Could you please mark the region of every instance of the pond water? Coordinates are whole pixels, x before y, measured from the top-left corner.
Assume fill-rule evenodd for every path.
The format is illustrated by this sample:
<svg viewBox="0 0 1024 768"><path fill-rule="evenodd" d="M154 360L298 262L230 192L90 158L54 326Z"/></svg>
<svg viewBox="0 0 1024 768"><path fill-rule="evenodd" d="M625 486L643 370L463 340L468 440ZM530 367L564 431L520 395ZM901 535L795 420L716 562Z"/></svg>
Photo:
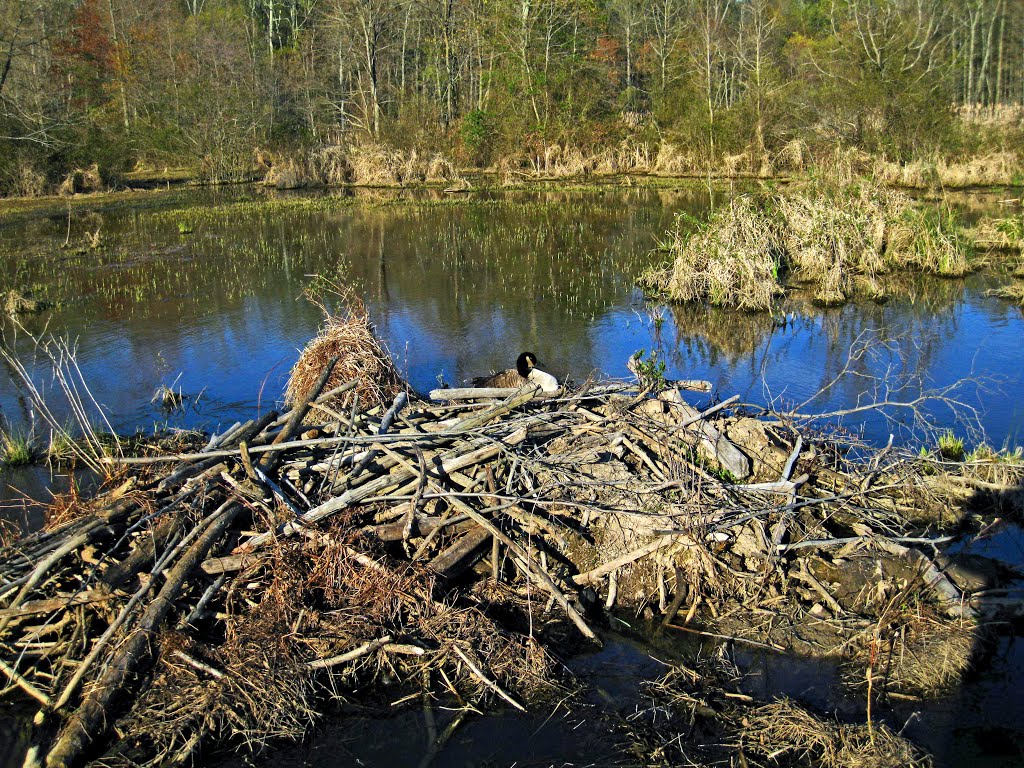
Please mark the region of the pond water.
<svg viewBox="0 0 1024 768"><path fill-rule="evenodd" d="M854 409L870 400L912 401L922 393L970 380L946 394L961 403L958 417L939 401L926 402L918 415L976 441L979 426L995 447L1024 443L1024 316L1019 308L985 293L1006 280L995 273L976 274L963 281L904 277L899 293L886 303L859 303L825 311L796 290L775 315L747 315L702 307L665 308L647 303L632 285L638 272L661 257L651 251L679 211L705 217L713 199L705 189L611 188L581 191L481 192L459 200L430 193L364 193L355 197L282 195L249 190L146 196L136 203L0 218L0 267L7 286L30 287L56 306L3 329L5 338L49 393L56 389L28 334L52 334L69 339L84 380L114 431L122 432L166 426L219 429L276 404L300 348L316 333L322 314L301 295L316 273L357 288L402 371L419 392L510 366L523 349L534 350L546 371L581 381L592 373L626 378L626 360L637 350L657 351L669 378L706 379L714 384L713 398L740 394L744 402L817 413ZM930 705L937 713L978 707L992 728L1008 729L1020 743L1019 712L1000 706L1005 678L983 677L951 704ZM908 409L892 409L889 419L865 410L845 415L843 426L881 444L892 433L912 448L925 439ZM29 518L21 497L44 498L55 478L40 468L0 472L7 518ZM7 427L42 430L8 370L0 378L0 412ZM150 400L159 385L172 385L190 397L185 411L167 416ZM999 658L1013 681L1022 677L1019 651L1010 643ZM376 726L368 726L364 765L390 765L372 747ZM938 745L940 732L913 725L922 743ZM477 726L482 744L493 744L492 726ZM971 212L995 204L976 197L967 202ZM506 751L498 764L516 759Z"/></svg>

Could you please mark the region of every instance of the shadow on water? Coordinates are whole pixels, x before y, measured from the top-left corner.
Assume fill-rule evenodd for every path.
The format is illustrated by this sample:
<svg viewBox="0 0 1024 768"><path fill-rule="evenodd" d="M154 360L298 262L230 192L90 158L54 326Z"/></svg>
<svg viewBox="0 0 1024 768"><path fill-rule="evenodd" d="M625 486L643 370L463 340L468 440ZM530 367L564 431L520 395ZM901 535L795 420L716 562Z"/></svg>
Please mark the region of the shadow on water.
<svg viewBox="0 0 1024 768"><path fill-rule="evenodd" d="M162 426L218 428L269 406L278 398L289 368L320 322L319 312L300 297L310 275L340 276L357 283L400 367L419 391L506 367L527 347L559 378L584 379L593 372L626 377L626 360L638 349L656 350L668 364L667 377L709 379L722 397L737 393L752 404L776 403L816 413L840 410L885 393L913 399L922 387L942 387L968 377L989 377L986 391L973 384L958 391L994 445L1020 442L1024 421L1024 319L1019 308L985 294L1000 278L984 273L960 281L903 277L888 301L821 309L795 290L774 316L741 314L700 306L666 308L648 304L632 287L636 274L660 257L650 252L679 210L703 217L708 207L707 193L689 190L604 190L582 192L488 192L458 203L441 195L385 192L317 196L241 194L175 198L173 207L76 208L71 215L21 217L0 224L0 263L11 285L31 289L56 305L44 314L22 319L28 331L72 336L84 376L116 431ZM647 655L651 649L619 638L600 653L570 662L590 686L586 708L540 715L477 717L458 730L433 765L609 763L616 752L606 713L629 714L644 680L659 676L664 667ZM938 700L894 703L890 722L936 756L936 765L1012 765L1020 762L1024 660L1011 622L978 644L976 672L958 691ZM431 727L420 706L396 716L331 719L307 745L277 752L263 762L327 764L343 756L366 765L420 765ZM840 693L836 663L735 651L749 693L766 698L787 694L825 711L863 721L863 700ZM54 482L46 471L34 469L0 472L0 498L20 525L37 526L36 512L15 497L44 498ZM879 443L892 431L920 442L904 413L889 419L859 411L842 419L843 426ZM970 552L1024 566L1019 527L1007 526ZM191 408L169 417L149 402L157 386L174 382L193 397ZM0 377L0 410L9 423L32 422L10 376ZM31 366L34 345L26 332L5 324L4 336ZM875 344L839 381L831 385L867 334ZM940 407L922 412L942 426L956 426L948 410ZM452 714L437 705L432 727L442 730Z"/></svg>

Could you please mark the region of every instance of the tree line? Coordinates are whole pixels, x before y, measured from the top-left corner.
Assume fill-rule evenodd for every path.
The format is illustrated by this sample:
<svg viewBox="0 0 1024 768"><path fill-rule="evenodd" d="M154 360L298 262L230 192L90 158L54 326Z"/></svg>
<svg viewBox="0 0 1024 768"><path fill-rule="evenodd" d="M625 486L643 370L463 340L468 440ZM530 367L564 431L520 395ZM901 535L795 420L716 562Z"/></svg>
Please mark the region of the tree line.
<svg viewBox="0 0 1024 768"><path fill-rule="evenodd" d="M255 155L364 140L444 153L463 163L481 165L560 142L590 151L627 141L674 142L714 165L730 152L762 156L798 139L810 147L850 146L896 159L981 152L990 147L1020 146L1024 91L1024 4L1015 0L0 0L0 191L17 193L60 178L71 169L97 163L105 174L117 174L137 164L192 167L212 176L253 166Z"/></svg>

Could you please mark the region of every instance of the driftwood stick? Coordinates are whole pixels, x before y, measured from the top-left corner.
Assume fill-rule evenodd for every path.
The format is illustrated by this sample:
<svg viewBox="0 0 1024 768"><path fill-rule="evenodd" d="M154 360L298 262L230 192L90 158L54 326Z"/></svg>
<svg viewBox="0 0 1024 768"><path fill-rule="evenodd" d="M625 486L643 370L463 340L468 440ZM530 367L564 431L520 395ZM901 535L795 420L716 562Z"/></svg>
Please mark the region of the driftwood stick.
<svg viewBox="0 0 1024 768"><path fill-rule="evenodd" d="M201 617L206 608L209 603L220 590L226 582L227 578L227 573L222 573L208 586L199 600L187 616L183 616L178 623L178 629L183 629L194 621Z"/></svg>
<svg viewBox="0 0 1024 768"><path fill-rule="evenodd" d="M311 669L322 669L346 663L367 655L377 649L387 645L392 642L393 637L388 634L378 639L368 642L348 652L335 656L323 659L314 660L306 663L306 666Z"/></svg>
<svg viewBox="0 0 1024 768"><path fill-rule="evenodd" d="M98 524L67 541L39 563L29 576L16 596L7 607L11 609L17 609L30 592L58 561L70 553L78 549L88 542L94 530L98 527ZM8 616L0 620L0 633L8 626L12 617Z"/></svg>
<svg viewBox="0 0 1024 768"><path fill-rule="evenodd" d="M218 679L224 678L224 672L194 657L182 650L179 649L172 652L172 655L180 659L197 670L202 671Z"/></svg>
<svg viewBox="0 0 1024 768"><path fill-rule="evenodd" d="M425 530L422 521L417 520L416 524L420 533L426 534L411 558L414 561L418 561L429 548L449 519L451 514L451 508L449 507L433 527L429 530ZM407 527L404 519L400 524L399 538L394 540L407 540ZM464 516L459 516L465 519L469 519Z"/></svg>
<svg viewBox="0 0 1024 768"><path fill-rule="evenodd" d="M874 543L879 549L901 558L908 558L915 562L924 584L935 592L943 609L948 616L959 618L973 618L976 612L958 588L938 568L930 559L918 550L906 547L893 541L882 538L875 538Z"/></svg>
<svg viewBox="0 0 1024 768"><path fill-rule="evenodd" d="M494 682L484 674L480 668L475 664L469 658L456 644L451 646L454 651L463 661L477 678L487 686L497 693L503 699L509 703L519 711L526 712L526 709Z"/></svg>
<svg viewBox="0 0 1024 768"><path fill-rule="evenodd" d="M358 386L360 382L360 378L355 378L340 385L319 395L310 403L310 407L318 403L324 403L335 397L353 389ZM290 420L294 407L291 411L286 412L270 424L268 428L272 429L282 426Z"/></svg>
<svg viewBox="0 0 1024 768"><path fill-rule="evenodd" d="M678 425L678 428L685 428L697 422L705 419L709 416L731 405L740 399L740 395L735 395L715 405L710 407L699 413L686 419Z"/></svg>
<svg viewBox="0 0 1024 768"><path fill-rule="evenodd" d="M803 441L802 436L798 435L793 449L786 462L780 476L780 481L786 481L790 479L793 470L798 459L803 446Z"/></svg>
<svg viewBox="0 0 1024 768"><path fill-rule="evenodd" d="M878 537L870 535L827 539L806 540L787 544L777 544L778 553L806 548L827 548L860 542L866 543L876 541ZM951 542L958 537L952 536L930 537L892 537L887 540L892 542L911 544L937 545Z"/></svg>
<svg viewBox="0 0 1024 768"><path fill-rule="evenodd" d="M278 445L288 441L300 427L302 422L309 410L311 402L315 400L322 392L340 356L336 355L330 359L311 390L303 399L294 406L289 417L282 430L273 440L272 445ZM274 466L281 453L281 449L269 452L261 458L258 467L265 472L270 472Z"/></svg>
<svg viewBox="0 0 1024 768"><path fill-rule="evenodd" d="M470 531L435 557L428 565L429 568L443 578L448 579L454 578L470 568L483 554L483 546L492 538L490 532L477 525L474 530Z"/></svg>
<svg viewBox="0 0 1024 768"><path fill-rule="evenodd" d="M690 627L670 623L665 626L673 629L705 637L744 644L756 647L770 649L778 651L787 651L784 647L771 643L764 643L740 637L721 634L700 630Z"/></svg>
<svg viewBox="0 0 1024 768"><path fill-rule="evenodd" d="M396 395L391 406L384 416L376 433L378 436L386 434L400 411L408 402L408 394L403 390ZM367 468L376 456L377 451L371 448L354 468L350 474L348 479L350 483Z"/></svg>
<svg viewBox="0 0 1024 768"><path fill-rule="evenodd" d="M673 622L680 608L687 597L689 590L688 586L684 580L684 570L680 567L675 565L675 585L673 599L669 605L662 622L656 631L656 635L661 634L666 627Z"/></svg>
<svg viewBox="0 0 1024 768"><path fill-rule="evenodd" d="M571 577L574 583L581 586L599 581L603 577L621 567L651 554L662 548L675 544L682 544L692 547L698 544L688 537L677 534L667 536L660 536L642 547L625 554L587 572Z"/></svg>
<svg viewBox="0 0 1024 768"><path fill-rule="evenodd" d="M22 675L0 658L0 672L3 672L10 680L27 694L39 702L44 708L49 709L52 704L50 697L41 691Z"/></svg>
<svg viewBox="0 0 1024 768"><path fill-rule="evenodd" d="M789 494L809 480L809 476L806 472L793 480L783 479L778 481L729 486L731 490L738 491Z"/></svg>
<svg viewBox="0 0 1024 768"><path fill-rule="evenodd" d="M375 480L345 492L339 496L333 498L304 514L299 520L286 524L275 531L270 531L252 538L244 546L250 550L263 546L275 536L283 537L291 535L297 531L298 527L315 523L392 486L414 479L415 472L403 469L395 473ZM447 473L468 467L491 458L507 448L523 442L528 435L525 427L501 441L473 450L462 453L451 453L444 459L439 458L442 472Z"/></svg>
<svg viewBox="0 0 1024 768"><path fill-rule="evenodd" d="M27 602L16 608L9 608L0 610L0 617L10 619L67 609L73 606L85 605L108 601L114 596L95 589L70 595Z"/></svg>
<svg viewBox="0 0 1024 768"><path fill-rule="evenodd" d="M198 459L189 459L175 471L161 480L157 486L157 490L163 492L183 481L185 481L215 465L224 454L231 455L240 449L231 450L230 447L251 440L260 434L265 427L277 417L277 411L270 411L255 421L249 421L237 430L217 441L215 446L208 446L201 454L197 454Z"/></svg>
<svg viewBox="0 0 1024 768"><path fill-rule="evenodd" d="M166 564L182 546L192 539L186 537L178 546L165 552L163 557L156 563L151 574L151 578L147 579L122 608L118 615L94 644L86 658L79 665L73 676L62 692L53 708L59 710L68 703L91 666L106 648L114 635L131 617L136 607L140 603L156 584L156 578ZM199 525L191 532L197 535L203 526Z"/></svg>
<svg viewBox="0 0 1024 768"><path fill-rule="evenodd" d="M800 561L800 568L792 575L808 584L819 595L829 608L833 614L838 617L845 613L842 607L813 574L809 570L805 559Z"/></svg>

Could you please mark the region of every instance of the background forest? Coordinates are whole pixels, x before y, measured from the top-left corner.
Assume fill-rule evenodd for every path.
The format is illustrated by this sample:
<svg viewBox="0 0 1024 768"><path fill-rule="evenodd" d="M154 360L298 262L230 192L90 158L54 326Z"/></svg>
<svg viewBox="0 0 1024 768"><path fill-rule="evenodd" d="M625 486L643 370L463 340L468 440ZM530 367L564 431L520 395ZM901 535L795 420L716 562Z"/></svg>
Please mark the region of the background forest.
<svg viewBox="0 0 1024 768"><path fill-rule="evenodd" d="M182 168L209 180L248 176L280 158L327 146L386 145L405 152L440 153L461 166L518 163L558 146L586 156L613 148L652 151L671 143L695 172L765 168L765 161L793 151L820 157L847 147L895 162L931 157L936 162L1020 149L1024 93L1024 2L1017 0L387 0L0 0L0 193L29 195L51 191L71 170L95 164L108 182L135 168Z"/></svg>

